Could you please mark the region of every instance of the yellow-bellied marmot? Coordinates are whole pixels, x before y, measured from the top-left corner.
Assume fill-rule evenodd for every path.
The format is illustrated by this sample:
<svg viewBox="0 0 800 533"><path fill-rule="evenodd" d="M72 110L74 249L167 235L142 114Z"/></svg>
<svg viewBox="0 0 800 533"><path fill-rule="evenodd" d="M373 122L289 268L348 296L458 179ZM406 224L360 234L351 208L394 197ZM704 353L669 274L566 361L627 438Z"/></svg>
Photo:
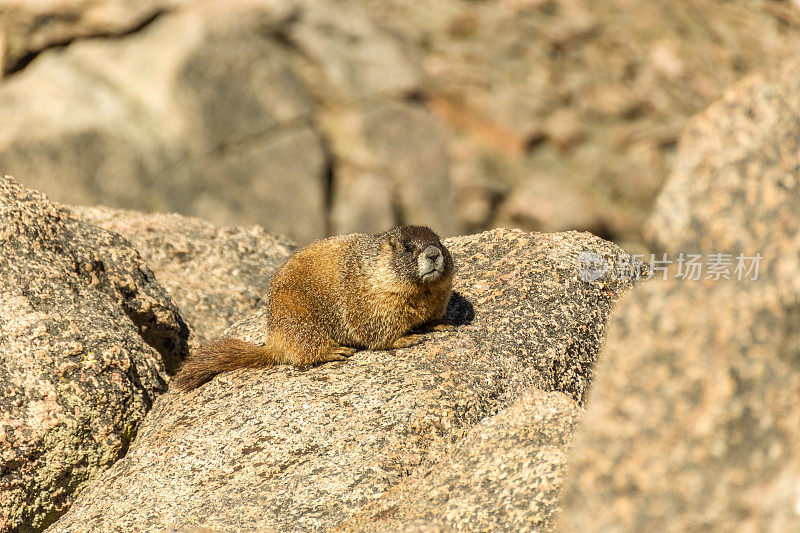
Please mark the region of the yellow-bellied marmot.
<svg viewBox="0 0 800 533"><path fill-rule="evenodd" d="M378 235L354 234L337 236L315 242L297 252L276 272L269 285L266 318L267 337L263 346L232 338L224 338L203 346L189 356L175 377L175 387L184 390L194 389L222 372L239 368L289 364L301 366L346 359L359 348L382 349L406 347L420 341L420 335L406 335L419 326L434 325L443 318L450 297L454 265L450 254L433 231L425 226L402 226Z"/></svg>

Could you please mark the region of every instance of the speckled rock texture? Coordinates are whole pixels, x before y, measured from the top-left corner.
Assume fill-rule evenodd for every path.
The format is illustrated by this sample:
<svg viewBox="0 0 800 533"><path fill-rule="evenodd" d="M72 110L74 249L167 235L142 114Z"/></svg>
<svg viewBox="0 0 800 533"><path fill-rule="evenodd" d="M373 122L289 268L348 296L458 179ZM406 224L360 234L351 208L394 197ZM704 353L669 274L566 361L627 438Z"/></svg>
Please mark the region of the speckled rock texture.
<svg viewBox="0 0 800 533"><path fill-rule="evenodd" d="M360 351L350 359L303 370L284 366L226 373L191 393L171 393L160 398L126 457L90 488L51 531L163 530L206 526L221 529L325 530L353 517L410 477L423 476L444 461L462 465L474 492L484 491L478 480L482 466L459 443L482 442L482 430L497 426L498 449L506 450L491 467L490 479L502 479L517 461L528 475L511 478L501 493L464 499L464 506L517 502L530 496L527 509L491 510L493 519L483 515L482 508L452 514L452 524L519 523L527 512L531 520L546 520L554 512L553 488L563 456L558 451L591 376L591 367L603 338L604 324L614 300L633 282L610 275L589 283L578 279L578 255L593 250L611 264L628 256L614 245L586 233L526 234L508 229L445 240L459 268L447 317L459 325L455 332L436 332L418 346L392 351ZM533 412L520 439L542 450L542 464L510 444L514 437L501 435L520 422L518 410ZM419 517L427 517L423 509L446 482L441 470L420 496ZM545 405L554 406L552 416L531 405L532 397L547 396L530 390L559 391ZM240 330L256 334L258 319L243 319ZM554 472L542 465L552 461ZM499 416L480 426L486 417Z"/></svg>
<svg viewBox="0 0 800 533"><path fill-rule="evenodd" d="M72 501L75 491L123 455L157 395L166 390L167 372L186 356L186 328L173 304L135 250L122 237L78 221L68 208L47 201L44 196L19 186L13 179L0 177L0 385L0 531L36 531L56 519Z"/></svg>
<svg viewBox="0 0 800 533"><path fill-rule="evenodd" d="M122 235L130 241L153 271L159 283L167 290L190 329L190 346L219 337L227 327L243 316L263 306L267 286L272 275L296 248L289 240L266 233L261 227L217 227L199 219L172 214L151 214L100 207L71 207L79 218L96 226Z"/></svg>
<svg viewBox="0 0 800 533"><path fill-rule="evenodd" d="M468 429L453 448L430 466L423 468L388 491L376 502L337 529L343 531L497 531L546 531L552 529L557 515L559 494L566 470L567 454L574 426L582 412L575 400L560 392L545 392L532 387L524 390L519 399L510 407Z"/></svg>
<svg viewBox="0 0 800 533"><path fill-rule="evenodd" d="M763 254L758 280L684 281L676 278L647 282L618 306L588 399L588 409L577 430L560 521L562 531L718 531L800 531L800 310L797 274L800 256L798 195L800 131L800 70L795 61L779 70L749 77L693 121L683 137L675 171L648 225L655 245L669 252Z"/></svg>
<svg viewBox="0 0 800 533"><path fill-rule="evenodd" d="M560 521L561 531L699 531L797 531L800 526L800 351L797 329L799 307L783 307L769 282L694 282L676 280L647 282L616 310L588 402L588 409L575 436ZM753 283L753 290L739 291L738 283Z"/></svg>

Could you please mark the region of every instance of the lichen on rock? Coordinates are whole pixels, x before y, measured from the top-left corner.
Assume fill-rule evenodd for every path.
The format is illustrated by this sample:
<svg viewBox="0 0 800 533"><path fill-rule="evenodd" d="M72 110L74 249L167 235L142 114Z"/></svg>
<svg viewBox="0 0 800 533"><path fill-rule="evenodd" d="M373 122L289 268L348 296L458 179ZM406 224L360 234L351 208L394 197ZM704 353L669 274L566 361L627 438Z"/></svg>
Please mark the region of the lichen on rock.
<svg viewBox="0 0 800 533"><path fill-rule="evenodd" d="M129 443L157 396L166 390L168 370L174 369L185 356L187 330L174 305L134 249L119 235L96 228L76 219L70 210L18 185L12 178L0 178L0 315L0 449L3 457L0 472L0 531L39 531L68 507L78 489L125 453Z"/></svg>

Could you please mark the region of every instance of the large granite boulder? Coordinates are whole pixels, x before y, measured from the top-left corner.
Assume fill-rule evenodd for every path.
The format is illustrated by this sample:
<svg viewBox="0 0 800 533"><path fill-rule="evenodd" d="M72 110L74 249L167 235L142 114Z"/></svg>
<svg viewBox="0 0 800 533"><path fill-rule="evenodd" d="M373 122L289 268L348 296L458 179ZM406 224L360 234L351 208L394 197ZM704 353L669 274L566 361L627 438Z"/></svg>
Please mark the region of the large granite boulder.
<svg viewBox="0 0 800 533"><path fill-rule="evenodd" d="M150 269L124 238L77 220L70 211L6 177L0 179L0 391L0 531L37 531L55 520L70 505L76 492L124 454L157 396L167 389L168 375L186 355L187 329L165 291L157 284Z"/></svg>
<svg viewBox="0 0 800 533"><path fill-rule="evenodd" d="M217 227L199 219L172 214L151 214L100 207L71 207L77 217L95 226L120 234L130 241L153 271L158 281L168 292L190 329L190 347L217 338L231 325L241 317L263 307L269 281L276 270L297 247L285 238L273 236L260 227Z"/></svg>
<svg viewBox="0 0 800 533"><path fill-rule="evenodd" d="M381 527L398 494L416 493L413 506L400 516L442 525L474 524L477 528L492 521L514 527L528 520L548 525L555 514L567 443L602 340L605 321L613 303L634 281L614 275L611 267L631 259L616 246L586 233L536 234L499 230L478 235L445 240L459 266L448 317L459 326L453 332L433 332L424 344L400 350L359 352L349 360L301 370L285 366L226 373L191 393L170 393L160 398L127 456L89 489L51 531L130 529L144 531L198 527L225 529L328 529L349 519L342 527ZM450 485L463 497L452 501L447 516L432 516L430 511ZM602 261L598 276L580 276L581 257L588 253ZM495 453L494 459L482 457L474 447ZM448 477L448 471L464 474L460 481ZM513 509L496 508L497 503L514 503ZM241 328L256 322L244 317ZM487 469L487 485L479 481Z"/></svg>
<svg viewBox="0 0 800 533"><path fill-rule="evenodd" d="M554 527L559 508L559 498L564 477L573 429L583 411L574 400L563 393L555 391L548 392L532 387L524 390L511 406L465 430L451 449L399 483L337 529L343 531L549 531Z"/></svg>
<svg viewBox="0 0 800 533"><path fill-rule="evenodd" d="M701 255L705 267L716 263L716 271L703 270L700 280L683 280L675 267L666 273L667 279L648 282L620 305L614 316L585 415L576 434L560 522L563 531L721 530L794 531L800 529L800 317L800 239L800 103L800 68L795 59L778 69L749 77L692 121L682 138L675 170L648 224L653 247L677 260L680 253ZM746 270L737 270L741 253Z"/></svg>
<svg viewBox="0 0 800 533"><path fill-rule="evenodd" d="M665 186L647 223L645 233L653 251L744 254L751 256L760 253L763 257L762 271L766 278L782 285L781 291L790 302L800 289L800 239L800 61L787 61L780 68L753 75L744 80L692 121L682 137L681 148L672 176Z"/></svg>

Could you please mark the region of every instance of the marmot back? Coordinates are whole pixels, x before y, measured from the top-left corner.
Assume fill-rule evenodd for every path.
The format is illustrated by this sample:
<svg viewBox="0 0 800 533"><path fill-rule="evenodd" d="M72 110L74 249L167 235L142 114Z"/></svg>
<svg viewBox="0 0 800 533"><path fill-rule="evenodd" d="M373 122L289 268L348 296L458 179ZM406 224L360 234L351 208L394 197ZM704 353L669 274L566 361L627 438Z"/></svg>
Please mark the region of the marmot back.
<svg viewBox="0 0 800 533"><path fill-rule="evenodd" d="M454 265L450 254L433 231L423 226L402 226L378 235L354 234L337 236L315 242L295 253L275 274L270 283L266 313L266 340L263 346L232 338L224 338L200 347L184 363L175 379L175 386L183 390L191 390L210 380L218 373L238 368L288 364L306 366L348 358L359 348L380 349L408 346L419 341L419 336L406 334L417 328L434 325L442 320L450 297Z"/></svg>

